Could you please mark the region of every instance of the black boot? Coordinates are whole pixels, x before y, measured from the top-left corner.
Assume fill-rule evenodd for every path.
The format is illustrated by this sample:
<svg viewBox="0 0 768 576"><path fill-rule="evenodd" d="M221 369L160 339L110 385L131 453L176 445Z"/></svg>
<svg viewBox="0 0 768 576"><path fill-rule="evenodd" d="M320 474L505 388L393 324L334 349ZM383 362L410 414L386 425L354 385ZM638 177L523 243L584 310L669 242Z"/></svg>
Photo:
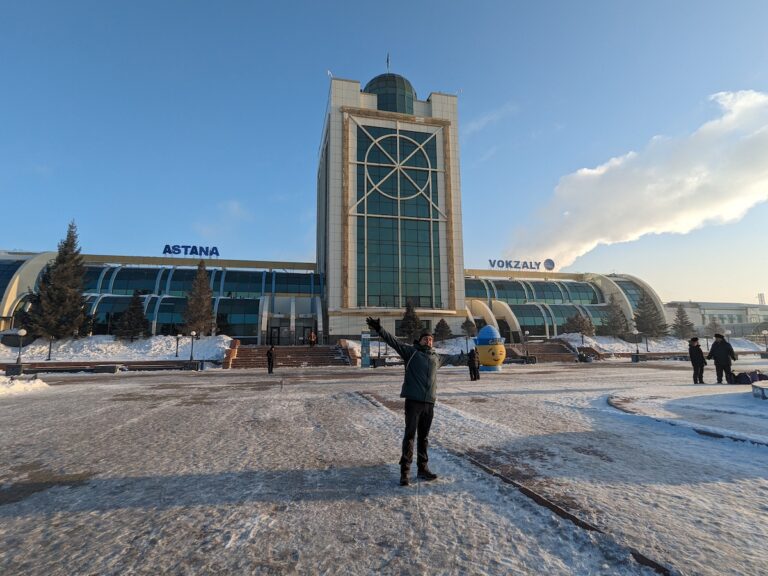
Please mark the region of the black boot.
<svg viewBox="0 0 768 576"><path fill-rule="evenodd" d="M426 464L422 466L419 466L417 476L420 480L431 481L436 479L439 477L435 473L431 472Z"/></svg>
<svg viewBox="0 0 768 576"><path fill-rule="evenodd" d="M400 481L400 485L403 486L408 486L410 482L409 475L409 470L402 469L401 472Z"/></svg>

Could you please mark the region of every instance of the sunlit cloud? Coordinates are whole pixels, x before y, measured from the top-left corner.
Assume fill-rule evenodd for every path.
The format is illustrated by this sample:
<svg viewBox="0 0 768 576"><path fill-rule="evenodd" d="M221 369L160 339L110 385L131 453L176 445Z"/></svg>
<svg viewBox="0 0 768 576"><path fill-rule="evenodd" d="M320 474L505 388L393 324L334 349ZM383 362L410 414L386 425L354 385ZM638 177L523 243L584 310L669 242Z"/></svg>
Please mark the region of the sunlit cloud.
<svg viewBox="0 0 768 576"><path fill-rule="evenodd" d="M553 196L528 230L521 233L515 244L514 253L554 258L559 267L568 266L577 258L598 246L633 241L649 234L674 233L684 234L701 227L738 221L754 206L768 200L768 94L753 91L715 93L710 99L720 107L720 116L704 124L691 134L680 138L654 137L641 152L629 152L593 168L584 168L563 177L555 189Z"/></svg>

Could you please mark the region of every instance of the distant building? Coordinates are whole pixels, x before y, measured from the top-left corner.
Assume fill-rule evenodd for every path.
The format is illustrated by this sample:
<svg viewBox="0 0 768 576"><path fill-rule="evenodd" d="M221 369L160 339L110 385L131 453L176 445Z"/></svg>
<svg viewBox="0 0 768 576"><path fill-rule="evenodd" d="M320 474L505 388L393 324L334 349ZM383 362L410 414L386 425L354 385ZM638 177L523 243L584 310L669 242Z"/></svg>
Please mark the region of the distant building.
<svg viewBox="0 0 768 576"><path fill-rule="evenodd" d="M725 329L731 330L734 336L758 334L764 329L768 329L768 305L762 304L751 304L681 301L673 301L666 304L664 308L667 322L671 325L674 321L678 305L682 306L698 333L704 336L706 326L714 321Z"/></svg>
<svg viewBox="0 0 768 576"><path fill-rule="evenodd" d="M317 178L317 263L244 261L204 258L209 272L217 330L250 343L301 344L313 329L324 343L346 337L359 338L367 315L380 317L385 328L398 334L404 306L411 299L424 323L431 328L444 318L454 334L462 334L461 326L469 318L477 327L493 324L508 341L520 341L527 331L529 337L553 337L561 333L566 320L575 315L588 316L597 327L605 322L609 297L614 296L630 323L642 292L648 293L661 312L665 309L654 290L639 278L624 275L568 274L547 271L547 262L514 269L464 270L459 159L457 96L435 92L420 101L409 80L395 74L382 74L361 87L358 81L332 79L321 144ZM175 334L180 330L187 296L201 252L166 246L162 257L83 255L87 265L85 288L88 314L93 316L93 334L111 333L135 289L143 295L145 312L155 334ZM56 254L0 253L0 329L11 328L47 262Z"/></svg>

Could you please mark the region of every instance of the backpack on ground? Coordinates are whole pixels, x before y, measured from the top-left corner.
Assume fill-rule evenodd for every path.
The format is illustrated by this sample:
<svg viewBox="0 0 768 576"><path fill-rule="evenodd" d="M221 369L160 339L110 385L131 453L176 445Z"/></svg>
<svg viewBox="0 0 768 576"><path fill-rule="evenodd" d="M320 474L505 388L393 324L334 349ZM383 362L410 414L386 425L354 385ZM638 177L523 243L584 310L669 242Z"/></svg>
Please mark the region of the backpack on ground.
<svg viewBox="0 0 768 576"><path fill-rule="evenodd" d="M742 372L734 376L733 383L736 384L751 384L752 380L749 374L744 372Z"/></svg>

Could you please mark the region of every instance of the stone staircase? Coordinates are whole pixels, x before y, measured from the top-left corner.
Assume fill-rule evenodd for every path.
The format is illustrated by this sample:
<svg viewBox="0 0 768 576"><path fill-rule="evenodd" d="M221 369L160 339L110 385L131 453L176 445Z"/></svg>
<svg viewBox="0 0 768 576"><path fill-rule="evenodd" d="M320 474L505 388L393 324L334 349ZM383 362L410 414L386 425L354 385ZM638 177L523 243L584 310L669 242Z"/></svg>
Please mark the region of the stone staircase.
<svg viewBox="0 0 768 576"><path fill-rule="evenodd" d="M528 356L536 356L536 363L557 362L576 362L578 358L576 354L564 344L559 342L530 342L527 344ZM525 346L521 344L506 345L507 355L511 358L521 358L525 357Z"/></svg>
<svg viewBox="0 0 768 576"><path fill-rule="evenodd" d="M349 360L343 354L338 347L326 346L285 346L275 347L276 357L276 367L294 367L343 366L348 365ZM239 369L244 368L267 368L267 352L270 346L240 346L236 348L229 348L226 353L223 368Z"/></svg>

